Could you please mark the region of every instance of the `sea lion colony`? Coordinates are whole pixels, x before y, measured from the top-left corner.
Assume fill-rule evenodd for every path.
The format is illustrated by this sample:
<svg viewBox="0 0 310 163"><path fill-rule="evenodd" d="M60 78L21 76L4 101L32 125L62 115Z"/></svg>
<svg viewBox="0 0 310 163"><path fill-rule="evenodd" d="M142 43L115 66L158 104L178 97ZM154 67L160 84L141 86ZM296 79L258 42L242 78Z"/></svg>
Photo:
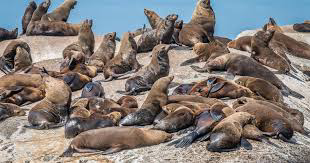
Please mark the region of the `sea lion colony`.
<svg viewBox="0 0 310 163"><path fill-rule="evenodd" d="M68 148L61 156L69 157L76 153L101 152L101 154L108 154L128 149L158 144L172 140L172 134L193 125L194 129L189 134L168 144L178 148L191 146L192 142L210 140L207 150L214 152L226 152L236 150L241 146L248 150L253 149L247 139L257 140L267 144L277 146L269 141L269 138L277 138L289 143L298 143L291 139L295 131L308 136L310 131L303 127L304 118L301 112L286 105L282 96L301 96L286 86L267 66L287 75L294 75L294 68L287 56L289 54L310 60L310 45L299 42L282 33L281 29L272 18L264 28L253 36L242 37L228 43L227 39L214 36L216 19L210 0L199 0L190 21L183 24L183 20L177 21L178 15L172 14L163 19L153 11L147 9L143 10L153 29L138 29L135 33L127 32L123 35L119 52L115 56L116 42L116 33L112 32L105 35L97 51L94 51L94 35L92 31L93 20L85 20L79 26L66 23L72 8L77 4L77 0L67 0L51 13L46 13L52 1L46 0L37 7L34 1L30 2L26 10L22 21L23 27L23 34L30 35L61 36L78 35L78 40L63 50L63 61L58 71L49 71L42 67L33 66L30 47L26 42L15 40L10 42L0 60L0 68L6 75L2 76L0 82L0 120L15 116L26 116L26 110L21 108L23 105L40 101L28 113L29 124L25 124L26 128L39 130L56 128L65 126L65 138L74 138ZM202 81L181 84L174 91L172 95L168 94L169 87L174 78L173 74L169 74L173 59L168 56L169 50L177 46L191 46L198 57L184 63L189 64L196 62L206 62L205 67L190 66L196 71L203 73L215 71L226 71L228 75L239 75L243 77L233 81L214 75ZM125 92L117 91L130 96L124 96L117 100L105 98L105 92L101 82L106 82L138 72L126 81ZM150 64L140 71L141 65L136 58L136 54L143 51L152 51L152 58ZM10 31L0 28L0 41L17 38L17 31ZM139 108L135 95L150 90L143 104ZM294 25L294 30L302 32L309 32L309 22ZM228 47L250 52L250 57L240 54L230 53ZM103 73L106 79L102 81L91 81L98 73ZM72 91L83 90L80 98L72 99ZM223 98L236 99L232 107L224 103ZM123 126L136 126L155 125L152 129L129 127ZM133 38L141 34L138 44Z"/></svg>

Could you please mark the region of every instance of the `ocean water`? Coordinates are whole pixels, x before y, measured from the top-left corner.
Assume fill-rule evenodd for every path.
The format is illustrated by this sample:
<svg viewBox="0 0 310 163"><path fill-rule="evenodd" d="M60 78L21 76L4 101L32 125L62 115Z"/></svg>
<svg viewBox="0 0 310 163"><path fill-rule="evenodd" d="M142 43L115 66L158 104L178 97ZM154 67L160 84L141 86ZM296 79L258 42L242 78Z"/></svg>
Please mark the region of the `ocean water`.
<svg viewBox="0 0 310 163"><path fill-rule="evenodd" d="M190 20L192 12L195 8L196 0L77 0L78 3L73 11L72 9L68 22L73 23L78 23L85 19L94 19L93 31L98 35L103 35L104 33L116 31L120 37L123 32L134 30L141 27L145 24L149 26L146 18L143 12L144 8L155 10L160 16L164 17L169 14L174 13L178 14L180 19L183 19L185 23ZM216 15L216 24L215 35L227 37L233 39L242 31L249 29L261 28L268 19L269 17L273 17L279 25L293 24L299 22L310 19L310 14L308 13L310 5L310 0L300 0L296 1L288 0L212 0L211 2ZM21 23L23 14L25 9L28 4L29 0L1 0L0 4L1 8L0 13L0 27L10 29L18 27L20 32L22 28ZM52 0L52 4L49 11L51 11L64 1L62 0ZM37 4L38 4L44 0L36 0Z"/></svg>

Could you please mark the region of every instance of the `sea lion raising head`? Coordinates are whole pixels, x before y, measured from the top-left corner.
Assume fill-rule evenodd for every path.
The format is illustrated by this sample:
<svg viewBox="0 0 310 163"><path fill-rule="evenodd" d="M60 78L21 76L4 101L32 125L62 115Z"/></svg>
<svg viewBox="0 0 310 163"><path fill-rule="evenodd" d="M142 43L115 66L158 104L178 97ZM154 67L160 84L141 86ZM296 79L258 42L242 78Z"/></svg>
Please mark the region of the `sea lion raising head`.
<svg viewBox="0 0 310 163"><path fill-rule="evenodd" d="M45 20L52 21L62 21L67 22L68 18L70 14L71 9L74 9L74 7L77 3L77 1L75 0L65 0L63 4L62 4L51 12L51 13L46 14L42 19L44 22Z"/></svg>
<svg viewBox="0 0 310 163"><path fill-rule="evenodd" d="M28 5L24 13L22 20L22 26L23 30L22 34L25 34L26 33L27 27L31 20L33 14L37 7L37 3L36 5L35 1L31 0Z"/></svg>

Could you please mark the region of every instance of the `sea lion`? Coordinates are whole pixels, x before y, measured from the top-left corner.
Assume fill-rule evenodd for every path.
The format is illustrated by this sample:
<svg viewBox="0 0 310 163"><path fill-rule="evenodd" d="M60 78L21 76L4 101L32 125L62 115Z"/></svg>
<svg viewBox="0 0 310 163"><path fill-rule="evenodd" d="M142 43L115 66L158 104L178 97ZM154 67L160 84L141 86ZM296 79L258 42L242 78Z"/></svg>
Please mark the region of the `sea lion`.
<svg viewBox="0 0 310 163"><path fill-rule="evenodd" d="M37 7L37 3L36 5L35 1L31 0L28 5L26 9L22 18L22 26L23 30L22 34L25 34L27 29L27 27L31 20L33 14Z"/></svg>
<svg viewBox="0 0 310 163"><path fill-rule="evenodd" d="M152 29L157 29L164 20L164 19L161 18L157 13L153 11L148 9L144 9L144 13L146 16Z"/></svg>
<svg viewBox="0 0 310 163"><path fill-rule="evenodd" d="M104 66L108 63L107 62L111 60L114 56L115 51L116 47L116 43L115 40L116 36L116 32L105 34L104 37L96 52L90 57L88 65L95 66L97 67L98 71L103 71Z"/></svg>
<svg viewBox="0 0 310 163"><path fill-rule="evenodd" d="M53 21L62 21L67 22L68 18L70 14L71 9L74 9L74 7L77 3L77 1L75 0L65 0L64 2L50 13L49 13L44 16L44 20Z"/></svg>
<svg viewBox="0 0 310 163"><path fill-rule="evenodd" d="M147 125L152 124L158 113L159 114L160 112L162 107L166 105L168 101L167 90L168 92L168 87L171 82L174 78L174 76L167 76L169 77L165 77L161 78L154 83L149 93L144 102L139 110L135 112L130 114L124 118L120 121L120 125L124 126L141 125Z"/></svg>
<svg viewBox="0 0 310 163"><path fill-rule="evenodd" d="M283 103L283 96L277 87L272 84L269 82L263 79L245 76L246 77L241 77L236 80L235 79L235 83L248 88L257 95L260 96L261 96L267 100L275 101L276 102Z"/></svg>
<svg viewBox="0 0 310 163"><path fill-rule="evenodd" d="M252 52L251 45L251 41L253 36L244 36L237 38L237 39L230 42L229 42L227 46L230 48L233 48L238 50L245 51L250 53Z"/></svg>
<svg viewBox="0 0 310 163"><path fill-rule="evenodd" d="M7 103L11 103L20 106L24 104L27 104L36 102L42 100L45 96L45 92L42 87L40 88L28 87L24 87L20 86L19 89L14 91L14 89L5 90L5 92L1 92L0 94L1 98L1 101Z"/></svg>
<svg viewBox="0 0 310 163"><path fill-rule="evenodd" d="M282 31L281 27L278 26L275 20L271 17L270 16L269 21L268 23L264 25L263 30L267 31L266 30L276 31L282 33L283 33L283 29Z"/></svg>
<svg viewBox="0 0 310 163"><path fill-rule="evenodd" d="M170 145L175 145L176 148L181 148L190 146L196 139L200 137L201 138L205 135L212 131L213 128L223 119L234 113L234 110L223 103L216 103L209 108L211 109L208 109L196 117L195 127L194 131L187 135L169 144Z"/></svg>
<svg viewBox="0 0 310 163"><path fill-rule="evenodd" d="M179 20L175 22L173 35L172 36L172 43L174 43L180 45L181 45L180 41L179 40L179 34L181 30L183 27L183 20Z"/></svg>
<svg viewBox="0 0 310 163"><path fill-rule="evenodd" d="M263 79L270 82L278 88L283 92L287 94L291 91L286 85L269 70L257 62L253 59L244 55L232 53L229 53L218 57L206 64L204 68L200 68L196 66L191 66L195 71L202 72L208 71L209 72L216 70L223 70L230 74L244 76L249 76Z"/></svg>
<svg viewBox="0 0 310 163"><path fill-rule="evenodd" d="M212 76L205 80L200 82L193 86L189 94L192 95L196 95L205 97L218 98L223 98L228 97L232 99L234 99L245 96L246 97L252 97L256 95L249 89L243 86L240 86L221 77L217 76Z"/></svg>
<svg viewBox="0 0 310 163"><path fill-rule="evenodd" d="M59 76L62 76L57 78L59 78L65 81L69 86L73 92L81 89L88 83L92 81L92 80L89 76L81 74L82 73L74 72L68 72Z"/></svg>
<svg viewBox="0 0 310 163"><path fill-rule="evenodd" d="M161 44L170 44L174 30L175 21L178 19L178 15L174 14L172 14L167 16L157 29L151 30L153 31L143 33L141 37L139 39L137 43L138 51L138 53L143 52L147 52L152 50L156 45Z"/></svg>
<svg viewBox="0 0 310 163"><path fill-rule="evenodd" d="M243 127L248 124L250 124L255 125L256 123L255 118L256 117L246 112L237 112L225 118L215 126L210 134L210 143L207 148L208 151L217 152L226 152L236 150L236 148L240 143L246 150L251 150L252 148L251 144L244 138L242 136Z"/></svg>
<svg viewBox="0 0 310 163"><path fill-rule="evenodd" d="M187 46L192 47L196 44L199 43L205 43L209 42L210 37L208 37L207 32L205 32L202 25L197 24L193 24L187 23L189 24L184 24L183 27L179 33L179 39L180 43Z"/></svg>
<svg viewBox="0 0 310 163"><path fill-rule="evenodd" d="M62 80L54 78L43 73L43 78L45 90L45 98L36 105L29 111L28 120L31 126L26 126L24 127L35 129L46 129L60 127L64 125L68 117L72 94L70 87Z"/></svg>
<svg viewBox="0 0 310 163"><path fill-rule="evenodd" d="M298 32L310 32L310 21L309 20L305 20L304 23L299 24L295 24L293 25L293 29Z"/></svg>
<svg viewBox="0 0 310 163"><path fill-rule="evenodd" d="M65 74L69 72L76 72L87 76L91 78L95 78L93 77L97 76L97 68L94 66L90 66L83 63L79 63L79 61L74 58L69 59L71 60L67 59L63 60L63 61L60 66L60 72L61 74Z"/></svg>
<svg viewBox="0 0 310 163"><path fill-rule="evenodd" d="M117 105L118 104L123 107L130 108L138 108L138 104L136 98L132 96L123 96L117 101Z"/></svg>
<svg viewBox="0 0 310 163"><path fill-rule="evenodd" d="M120 49L117 55L111 60L110 60L104 68L103 73L104 71L105 80L103 81L110 81L116 78L135 72L139 71L138 70L141 66L137 60L136 58L137 50L137 45L134 39L132 34L129 32L125 32L121 41L121 44Z"/></svg>
<svg viewBox="0 0 310 163"><path fill-rule="evenodd" d="M280 55L276 54L273 50L268 47L269 43L273 36L275 31L271 31L267 30L268 31L259 31L252 37L251 44L252 53L251 51L251 57L262 64L275 69L282 73L287 74L290 70L290 65L288 61L286 60L287 56L285 58Z"/></svg>
<svg viewBox="0 0 310 163"><path fill-rule="evenodd" d="M289 121L278 113L278 112L270 108L270 106L261 104L254 102L249 102L245 104L238 107L239 106L233 108L238 112L247 112L255 116L257 124L256 125L261 131L266 132L267 135L271 136L275 136L280 139L286 142L290 142L290 140L292 137L294 133L294 131Z"/></svg>
<svg viewBox="0 0 310 163"><path fill-rule="evenodd" d="M42 16L46 14L49 7L50 7L51 1L52 0L46 0L44 1L35 9L33 13L29 24L28 25L34 22L39 21L41 20ZM28 28L27 26L27 31L25 32L28 32Z"/></svg>
<svg viewBox="0 0 310 163"><path fill-rule="evenodd" d="M175 88L172 93L171 95L185 95L189 94L189 93L192 88L196 83L197 82L193 82L193 83L186 84L182 84Z"/></svg>
<svg viewBox="0 0 310 163"><path fill-rule="evenodd" d="M40 35L45 36L77 36L79 33L79 29L80 31L81 24L70 24L65 22L59 21L49 22L51 21L37 21L33 22L30 22L27 28L26 35L29 36L36 36Z"/></svg>
<svg viewBox="0 0 310 163"><path fill-rule="evenodd" d="M92 130L87 131L80 134L72 140L70 144L68 149L60 157L69 157L73 155L73 153L80 152L78 153L91 152L99 152L102 154L109 154L113 153L118 152L124 149L129 149L160 144L161 143L166 142L171 140L172 135L162 131L149 129L140 128L122 127L107 127L109 128L104 128ZM102 139L97 139L99 137Z"/></svg>
<svg viewBox="0 0 310 163"><path fill-rule="evenodd" d="M4 120L10 117L17 116L25 116L26 114L25 110L14 104L6 103L0 103L0 121Z"/></svg>
<svg viewBox="0 0 310 163"><path fill-rule="evenodd" d="M0 87L1 89L6 88L19 86L30 87L38 88L42 86L43 84L43 78L38 74L8 74L10 75L5 75L1 77L0 83Z"/></svg>
<svg viewBox="0 0 310 163"><path fill-rule="evenodd" d="M6 29L2 28L0 28L0 42L5 40L16 39L18 35L18 28L13 29L15 30L10 31Z"/></svg>
<svg viewBox="0 0 310 163"><path fill-rule="evenodd" d="M169 75L170 68L169 61L168 51L170 50L170 46L168 45L160 44L156 46L155 46L152 52L152 58L150 63L145 68L138 72L135 76L128 79L125 84L125 90L124 94L131 95L136 95L142 92L150 90L152 86L157 80L161 78ZM122 92L120 91L120 93L124 93Z"/></svg>
<svg viewBox="0 0 310 163"><path fill-rule="evenodd" d="M84 107L76 105L76 102L74 106L69 109L71 110L70 113L69 117L70 119L77 118L85 118L85 119L90 117L91 113L91 112Z"/></svg>
<svg viewBox="0 0 310 163"><path fill-rule="evenodd" d="M177 103L185 101L201 103L206 103L210 105L211 106L216 103L219 102L221 102L221 100L213 98L209 98L193 95L171 95L173 96L168 96L168 104L171 103Z"/></svg>
<svg viewBox="0 0 310 163"><path fill-rule="evenodd" d="M15 72L20 70L25 69L31 66L32 66L32 59L31 55L26 49L19 47L17 47L16 50L16 55L14 59L14 70Z"/></svg>
<svg viewBox="0 0 310 163"><path fill-rule="evenodd" d="M82 98L96 97L100 97L104 98L105 96L104 88L103 87L100 82L90 82L86 84L83 89L81 95Z"/></svg>

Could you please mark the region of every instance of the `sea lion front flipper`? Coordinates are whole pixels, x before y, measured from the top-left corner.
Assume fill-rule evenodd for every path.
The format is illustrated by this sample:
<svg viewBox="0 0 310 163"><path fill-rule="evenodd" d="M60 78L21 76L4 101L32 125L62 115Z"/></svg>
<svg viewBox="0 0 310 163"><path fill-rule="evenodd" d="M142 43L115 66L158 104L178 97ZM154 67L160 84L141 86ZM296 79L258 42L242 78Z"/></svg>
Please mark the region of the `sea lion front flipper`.
<svg viewBox="0 0 310 163"><path fill-rule="evenodd" d="M246 139L242 137L240 141L241 146L247 150L252 150L253 147L252 146L250 142Z"/></svg>
<svg viewBox="0 0 310 163"><path fill-rule="evenodd" d="M75 154L76 150L74 149L70 146L70 147L63 152L59 157L72 157L73 155L74 152Z"/></svg>
<svg viewBox="0 0 310 163"><path fill-rule="evenodd" d="M205 141L209 139L211 135L210 131L209 133L205 134L207 135L202 136L196 140L200 142Z"/></svg>
<svg viewBox="0 0 310 163"><path fill-rule="evenodd" d="M214 84L210 90L210 93L214 93L218 91L223 88L226 83L224 82L220 82L222 83L218 83Z"/></svg>

